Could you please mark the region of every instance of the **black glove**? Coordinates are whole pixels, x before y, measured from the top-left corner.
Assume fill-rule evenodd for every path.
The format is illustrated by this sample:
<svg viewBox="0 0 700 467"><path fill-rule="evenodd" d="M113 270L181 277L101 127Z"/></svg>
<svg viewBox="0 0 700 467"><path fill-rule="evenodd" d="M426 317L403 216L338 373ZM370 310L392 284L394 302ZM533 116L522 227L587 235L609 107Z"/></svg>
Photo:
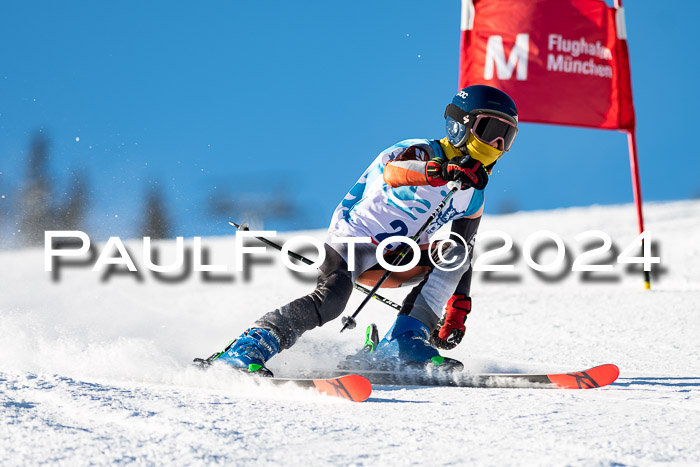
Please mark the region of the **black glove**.
<svg viewBox="0 0 700 467"><path fill-rule="evenodd" d="M454 181L461 185L460 189L467 189L472 187L479 190L483 190L486 186L488 182L488 175L487 171L481 162L466 155L464 156L456 157L448 161L444 161L440 158L436 158L428 162L426 166L426 177L431 186L441 186L451 181Z"/></svg>

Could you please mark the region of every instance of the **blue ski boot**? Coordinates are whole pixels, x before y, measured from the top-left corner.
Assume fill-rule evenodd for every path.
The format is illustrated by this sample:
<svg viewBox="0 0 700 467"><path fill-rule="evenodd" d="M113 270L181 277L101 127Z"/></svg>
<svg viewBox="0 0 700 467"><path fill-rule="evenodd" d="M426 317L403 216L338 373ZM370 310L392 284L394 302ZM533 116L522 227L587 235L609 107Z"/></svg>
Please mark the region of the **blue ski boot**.
<svg viewBox="0 0 700 467"><path fill-rule="evenodd" d="M372 339L372 334L376 334L376 326L368 327L366 345L359 353L348 358L340 367L347 369L354 367L358 369L378 369L392 371L397 371L409 369L434 369L456 371L463 369L463 364L457 360L441 356L438 351L429 341L430 333L427 326L420 321L407 315L399 315L391 329L381 341L376 344L376 338Z"/></svg>
<svg viewBox="0 0 700 467"><path fill-rule="evenodd" d="M232 342L225 350L212 360L219 360L237 369L253 373L259 376L272 377L273 373L269 369L265 367L265 363L272 357L278 353L280 348L280 340L276 333L270 330L259 328L250 328L244 332L241 336Z"/></svg>

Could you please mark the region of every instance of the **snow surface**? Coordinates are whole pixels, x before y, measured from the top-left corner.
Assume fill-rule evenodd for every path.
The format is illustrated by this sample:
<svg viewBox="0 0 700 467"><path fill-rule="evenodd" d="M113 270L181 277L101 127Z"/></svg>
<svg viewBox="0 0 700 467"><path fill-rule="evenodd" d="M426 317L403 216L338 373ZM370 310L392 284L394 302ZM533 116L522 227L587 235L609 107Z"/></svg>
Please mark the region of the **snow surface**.
<svg viewBox="0 0 700 467"><path fill-rule="evenodd" d="M519 259L516 263L517 282L489 282L478 272L473 288L474 309L463 344L446 355L461 359L472 371L571 371L609 362L621 367L620 380L607 388L584 391L558 390L376 387L367 403L351 403L293 387L259 387L219 367L205 373L188 366L193 356L208 356L235 337L260 314L312 290L312 285L295 279L277 260L252 265L249 280L232 271L233 282L204 282L198 274L173 284L161 283L144 269L141 282L128 275L116 275L101 283L101 274L85 267L62 270L58 283L43 268L43 249L0 252L0 465L52 464L79 465L132 461L138 464L224 463L229 464L418 464L647 465L652 463L699 464L700 450L700 201L645 204L646 225L659 247L663 271L650 292L643 290L641 275L628 273L618 264L609 282L582 282L578 272L549 283L539 278ZM581 251L575 235L589 229L605 230L621 250L637 235L634 208L629 205L564 209L486 217L480 231L499 229L511 234L521 251L526 237L536 230L550 229L562 237L574 256ZM392 324L393 310L373 301L360 315L358 329L339 335L339 321L307 333L295 347L269 362L279 376L293 375L303 368L329 368L362 344L364 326L375 321L383 332ZM233 265L233 238L206 239L213 263ZM164 263L174 257L174 241L157 243ZM140 241L127 243L137 265L143 267ZM382 291L397 302L408 290ZM355 291L347 310L353 310L363 297ZM310 232L321 239L324 232Z"/></svg>

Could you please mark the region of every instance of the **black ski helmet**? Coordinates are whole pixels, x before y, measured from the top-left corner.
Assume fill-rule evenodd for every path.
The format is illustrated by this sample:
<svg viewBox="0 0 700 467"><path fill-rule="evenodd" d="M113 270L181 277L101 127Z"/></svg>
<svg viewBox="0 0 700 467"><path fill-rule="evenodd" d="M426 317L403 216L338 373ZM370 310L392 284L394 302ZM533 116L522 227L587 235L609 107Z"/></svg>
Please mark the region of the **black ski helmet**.
<svg viewBox="0 0 700 467"><path fill-rule="evenodd" d="M512 125L504 124L485 131L497 131L499 135L502 133L504 152L509 150L517 133L518 115L515 103L506 93L496 88L485 85L473 85L460 90L446 108L445 113L447 138L454 147L461 147L465 145L474 124L480 114L492 115L504 119Z"/></svg>

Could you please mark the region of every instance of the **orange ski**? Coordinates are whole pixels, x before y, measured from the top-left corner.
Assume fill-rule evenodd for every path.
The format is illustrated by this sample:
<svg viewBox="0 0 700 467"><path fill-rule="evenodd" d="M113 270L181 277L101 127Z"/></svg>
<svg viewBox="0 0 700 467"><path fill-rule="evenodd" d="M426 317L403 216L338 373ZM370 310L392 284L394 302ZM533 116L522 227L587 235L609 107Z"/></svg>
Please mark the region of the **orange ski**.
<svg viewBox="0 0 700 467"><path fill-rule="evenodd" d="M372 390L372 386L369 380L363 376L355 375L349 375L331 379L314 379L313 382L316 388L319 392L330 396L339 397L357 402L361 402L367 399L371 394Z"/></svg>
<svg viewBox="0 0 700 467"><path fill-rule="evenodd" d="M362 376L354 374L351 374L333 378L306 379L286 378L256 378L256 380L264 384L269 383L277 385L289 384L290 383L296 386L314 388L319 392L333 397L337 397L357 402L365 401L371 394L372 390L372 386L369 380Z"/></svg>
<svg viewBox="0 0 700 467"><path fill-rule="evenodd" d="M619 377L619 368L613 364L605 364L582 371L566 373L542 373L538 374L502 373L469 373L461 371L424 371L413 369L397 372L378 370L356 370L352 372L367 377L372 384L379 385L447 386L456 387L506 388L579 389L599 388L613 383Z"/></svg>
<svg viewBox="0 0 700 467"><path fill-rule="evenodd" d="M587 389L596 388L608 385L615 381L619 375L619 368L613 364L604 364L584 371L564 374L553 374L547 375L549 380L560 388L571 389Z"/></svg>

